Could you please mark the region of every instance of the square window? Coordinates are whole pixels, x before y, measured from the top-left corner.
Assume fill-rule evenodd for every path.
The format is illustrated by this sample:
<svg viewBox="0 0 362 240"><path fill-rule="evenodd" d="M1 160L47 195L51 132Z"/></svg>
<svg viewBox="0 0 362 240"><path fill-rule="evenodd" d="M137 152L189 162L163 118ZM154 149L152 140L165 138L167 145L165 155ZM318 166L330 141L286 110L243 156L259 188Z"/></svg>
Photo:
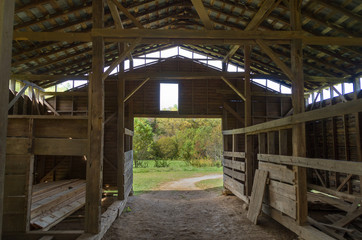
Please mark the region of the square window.
<svg viewBox="0 0 362 240"><path fill-rule="evenodd" d="M179 88L178 90L179 85L176 83L161 83L160 86L160 111L178 111L178 106L179 98L178 100L179 92Z"/></svg>

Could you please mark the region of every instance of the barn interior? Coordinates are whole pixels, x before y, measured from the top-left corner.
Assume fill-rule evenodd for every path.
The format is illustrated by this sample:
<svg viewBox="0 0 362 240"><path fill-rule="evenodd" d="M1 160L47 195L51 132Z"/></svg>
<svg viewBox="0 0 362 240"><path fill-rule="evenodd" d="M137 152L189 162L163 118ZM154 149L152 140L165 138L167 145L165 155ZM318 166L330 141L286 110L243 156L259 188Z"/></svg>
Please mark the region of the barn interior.
<svg viewBox="0 0 362 240"><path fill-rule="evenodd" d="M8 0L0 3L0 239L101 239L115 220L120 216L132 191L133 175L133 155L134 117L193 118L222 118L223 149L223 175L225 192L233 194L249 205L248 217L255 223L261 212L297 234L301 239L362 239L362 192L361 101L362 5L361 0L138 0ZM178 84L179 102L177 111L160 110L160 85L164 83ZM81 225L60 227L62 220L82 210ZM117 199L105 200L106 189L118 190ZM322 208L328 208L324 215L314 213Z"/></svg>

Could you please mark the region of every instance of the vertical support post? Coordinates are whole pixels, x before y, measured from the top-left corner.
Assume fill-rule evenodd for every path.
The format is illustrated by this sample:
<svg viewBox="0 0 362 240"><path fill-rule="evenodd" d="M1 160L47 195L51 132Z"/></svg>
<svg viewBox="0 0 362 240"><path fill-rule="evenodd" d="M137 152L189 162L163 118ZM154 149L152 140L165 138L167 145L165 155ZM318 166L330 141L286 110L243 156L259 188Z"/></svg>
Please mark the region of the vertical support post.
<svg viewBox="0 0 362 240"><path fill-rule="evenodd" d="M11 56L13 28L13 24L15 1L13 0L7 1L1 1L0 4L0 73L1 71L0 80L0 240L1 240L2 232L3 207L4 193L5 164L6 158L6 146L7 126L8 112L9 90L9 85L11 62Z"/></svg>
<svg viewBox="0 0 362 240"><path fill-rule="evenodd" d="M89 80L89 99L88 132L87 181L86 191L85 232L96 234L100 232L101 228L101 208L103 157L104 124L104 83L102 80L102 76L104 69L104 41L102 37L92 37L92 50L93 54L92 59L92 73ZM93 1L92 11L93 15L93 28L102 28L104 24L104 0Z"/></svg>
<svg viewBox="0 0 362 240"><path fill-rule="evenodd" d="M303 64L303 48L301 39L295 39L291 41L291 66L293 75L292 84L292 101L294 112L294 114L302 113L305 109L304 96L304 87ZM306 224L308 212L307 199L307 187L306 168L300 167L294 167L293 169L296 173L297 195L297 222L300 226ZM293 145L293 156L304 157L306 156L306 145L305 122L300 124L295 124L293 127L292 139ZM291 31L301 31L302 29L301 8L302 0L289 0Z"/></svg>
<svg viewBox="0 0 362 240"><path fill-rule="evenodd" d="M361 114L362 113L358 112L354 114L355 118L356 138L357 156L357 161L362 162L362 148L361 139L362 133L361 135L362 125L361 118ZM356 100L358 99L358 95L360 91L361 88L360 83L360 79L358 78L356 78L354 82L354 100ZM360 189L362 189L362 175L359 176L360 180ZM362 190L360 190L360 194L362 195Z"/></svg>
<svg viewBox="0 0 362 240"><path fill-rule="evenodd" d="M244 95L246 99L245 102L245 127L252 126L252 111L251 98L250 69L251 47L250 45L244 45L244 64L245 72L244 91ZM253 166L254 158L253 135L245 135L245 154L246 176L245 182L246 190L246 196L250 196L251 194L252 187L254 175Z"/></svg>
<svg viewBox="0 0 362 240"><path fill-rule="evenodd" d="M124 200L126 196L125 195L125 154L124 156L125 148L125 114L124 109L125 87L125 79L118 73L118 97L117 101L118 101L117 136L117 171L117 178L118 200ZM119 55L123 52L124 48L124 44L118 44ZM119 66L120 72L123 72L123 62Z"/></svg>

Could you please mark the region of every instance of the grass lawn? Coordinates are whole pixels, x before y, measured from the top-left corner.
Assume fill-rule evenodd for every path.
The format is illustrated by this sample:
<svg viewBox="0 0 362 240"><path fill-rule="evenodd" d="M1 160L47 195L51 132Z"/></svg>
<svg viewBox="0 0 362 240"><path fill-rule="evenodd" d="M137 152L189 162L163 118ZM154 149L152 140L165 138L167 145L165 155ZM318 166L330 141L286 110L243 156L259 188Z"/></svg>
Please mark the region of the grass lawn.
<svg viewBox="0 0 362 240"><path fill-rule="evenodd" d="M209 179L201 181L196 183L196 186L201 189L208 191L211 191L222 192L223 188L223 180L222 178L220 179Z"/></svg>
<svg viewBox="0 0 362 240"><path fill-rule="evenodd" d="M188 178L201 176L211 174L215 174L217 173L222 174L222 167L195 167L187 165L185 161L179 161L173 160L168 162L171 164L167 167L157 168L154 165L154 161L147 161L149 167L145 168L134 168L134 183L133 181L134 194L136 195L156 189L162 184L167 182L174 181L184 178ZM212 188L219 187L220 183L219 181L214 181L208 182L207 180L201 182L205 182L203 186L211 186L206 188ZM221 181L221 187L222 185L222 179Z"/></svg>

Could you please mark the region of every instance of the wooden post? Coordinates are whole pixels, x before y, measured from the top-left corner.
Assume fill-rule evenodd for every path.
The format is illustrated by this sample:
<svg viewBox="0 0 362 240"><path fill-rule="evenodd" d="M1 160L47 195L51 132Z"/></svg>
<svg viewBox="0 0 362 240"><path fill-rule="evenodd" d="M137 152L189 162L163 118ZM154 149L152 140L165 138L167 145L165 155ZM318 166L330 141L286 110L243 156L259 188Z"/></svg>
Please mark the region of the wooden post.
<svg viewBox="0 0 362 240"><path fill-rule="evenodd" d="M102 76L104 69L104 41L102 37L95 37L91 40L93 41L92 50L93 54L92 59L92 73L89 80L89 99L88 130L89 146L87 160L87 181L86 194L85 229L86 232L96 234L100 232L101 228L101 208L103 156L104 124L104 83L102 80ZM93 15L93 28L102 28L104 20L104 0L99 0L97 1L93 1L92 11Z"/></svg>
<svg viewBox="0 0 362 240"><path fill-rule="evenodd" d="M0 4L0 73L1 71L0 78L0 240L2 235L2 229L4 190L5 165L6 157L6 147L7 125L8 112L9 90L9 84L11 64L11 56L13 33L13 24L15 1L13 0L7 1L1 1Z"/></svg>
<svg viewBox="0 0 362 240"><path fill-rule="evenodd" d="M356 127L355 125L356 131L356 138L357 156L357 161L358 161L362 162L362 148L361 139L362 133L361 135L362 126L361 117L361 113L357 112L356 114L355 112L355 121ZM354 100L357 100L358 98L358 93L359 93L361 89L360 83L360 79L358 78L356 78L354 82ZM358 178L360 178L360 193L362 196L362 175Z"/></svg>
<svg viewBox="0 0 362 240"><path fill-rule="evenodd" d="M303 64L303 47L301 39L295 39L291 41L291 67L293 76L292 83L292 101L294 112L294 114L302 113L305 109L304 96L304 87ZM294 167L294 171L296 172L297 196L297 222L299 225L303 225L307 223L308 208L307 203L307 187L306 168L300 167ZM294 124L293 129L292 139L293 145L293 156L304 157L306 156L306 144L305 123L300 124ZM289 4L291 16L290 18L291 24L291 30L296 31L302 30L301 13L301 6L302 0L290 0Z"/></svg>
<svg viewBox="0 0 362 240"><path fill-rule="evenodd" d="M117 176L118 200L124 200L126 196L125 195L125 158L124 154L125 150L125 114L124 109L125 87L125 79L118 73L118 107L117 130L117 171ZM118 45L120 55L123 51L124 47L123 43ZM123 72L124 66L122 62L119 66L120 68L120 72Z"/></svg>
<svg viewBox="0 0 362 240"><path fill-rule="evenodd" d="M251 49L251 45L244 45L244 62L245 78L244 85L245 107L245 127L252 126L252 111L251 106L252 108L251 100L250 67ZM246 191L246 195L250 197L252 189L254 175L253 166L254 159L254 155L253 136L249 135L245 135L245 163L246 177L245 181Z"/></svg>

